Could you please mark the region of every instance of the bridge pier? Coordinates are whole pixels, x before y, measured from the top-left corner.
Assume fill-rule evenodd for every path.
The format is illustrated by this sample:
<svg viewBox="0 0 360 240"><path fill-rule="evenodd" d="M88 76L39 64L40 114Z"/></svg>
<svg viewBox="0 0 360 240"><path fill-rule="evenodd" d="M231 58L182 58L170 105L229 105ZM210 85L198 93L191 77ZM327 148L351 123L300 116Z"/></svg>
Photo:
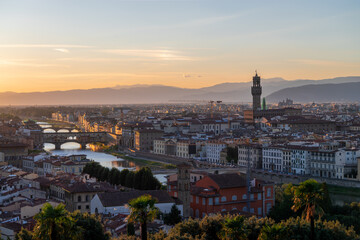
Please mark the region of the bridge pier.
<svg viewBox="0 0 360 240"><path fill-rule="evenodd" d="M54 144L55 146L55 150L61 150L61 143L56 143Z"/></svg>
<svg viewBox="0 0 360 240"><path fill-rule="evenodd" d="M85 150L86 149L86 145L88 144L85 143L81 143L81 149Z"/></svg>

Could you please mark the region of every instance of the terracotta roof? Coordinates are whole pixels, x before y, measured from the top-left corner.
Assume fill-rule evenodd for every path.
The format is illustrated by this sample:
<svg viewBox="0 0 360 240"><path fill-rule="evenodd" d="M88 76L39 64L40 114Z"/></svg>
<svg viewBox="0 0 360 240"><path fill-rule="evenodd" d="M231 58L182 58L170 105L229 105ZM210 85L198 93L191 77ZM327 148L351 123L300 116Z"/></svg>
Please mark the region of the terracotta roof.
<svg viewBox="0 0 360 240"><path fill-rule="evenodd" d="M246 186L246 180L245 176L240 176L239 174L233 173L231 174L209 174L208 177L212 179L220 188L233 188L242 187Z"/></svg>
<svg viewBox="0 0 360 240"><path fill-rule="evenodd" d="M157 199L158 203L175 203L175 200L169 196L169 195L166 191L160 190L146 190L142 191L137 191L123 192L117 191L119 192L113 192L101 193L97 194L104 207L118 206L122 206L126 204L131 200L146 194L148 194Z"/></svg>
<svg viewBox="0 0 360 240"><path fill-rule="evenodd" d="M101 182L99 183L90 183L76 182L63 187L65 188L64 189L72 193L89 192L97 192L112 191L116 190L108 183Z"/></svg>

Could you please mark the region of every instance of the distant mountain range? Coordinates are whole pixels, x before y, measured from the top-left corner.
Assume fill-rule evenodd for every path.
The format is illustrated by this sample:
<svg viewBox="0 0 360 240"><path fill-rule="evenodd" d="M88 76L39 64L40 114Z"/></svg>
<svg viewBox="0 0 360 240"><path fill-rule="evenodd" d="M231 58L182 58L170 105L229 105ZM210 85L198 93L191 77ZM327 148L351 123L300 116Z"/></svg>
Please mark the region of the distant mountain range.
<svg viewBox="0 0 360 240"><path fill-rule="evenodd" d="M59 105L82 104L131 104L154 103L165 103L176 100L221 100L224 102L251 102L251 98L250 87L253 82L245 82L243 83L223 83L208 87L196 89L190 89L159 85L146 85L118 86L111 88L102 88L83 90L56 91L23 93L7 92L0 93L0 105ZM268 102L276 102L284 99L288 97L292 99L296 102L328 102L332 101L351 102L360 100L360 77L339 77L339 78L316 80L298 80L288 81L281 78L262 79L263 94L261 95L266 97Z"/></svg>
<svg viewBox="0 0 360 240"><path fill-rule="evenodd" d="M298 87L286 88L275 92L266 97L267 101L272 102L277 102L287 98L289 98L297 102L304 102L304 98L308 102L360 102L360 82L350 82L352 83L328 84L311 84Z"/></svg>

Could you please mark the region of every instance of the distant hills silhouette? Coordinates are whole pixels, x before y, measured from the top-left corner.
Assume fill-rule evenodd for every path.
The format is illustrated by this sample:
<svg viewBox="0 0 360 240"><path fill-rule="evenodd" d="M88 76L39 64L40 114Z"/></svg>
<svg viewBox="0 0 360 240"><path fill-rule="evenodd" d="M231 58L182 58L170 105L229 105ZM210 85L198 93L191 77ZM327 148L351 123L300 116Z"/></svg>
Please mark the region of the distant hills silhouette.
<svg viewBox="0 0 360 240"><path fill-rule="evenodd" d="M251 102L251 98L250 87L253 82L242 82L240 83L223 83L208 87L196 89L190 89L159 85L147 85L117 86L113 88L101 88L82 90L57 91L24 93L6 92L0 93L0 105L59 105L82 104L132 104L155 103L168 103L174 100L221 100L224 102ZM262 79L263 92L262 96L266 98L268 102L277 102L286 98L290 98L297 102L349 102L360 101L360 76L352 77L340 77L331 79L315 80L296 80L290 81L280 78Z"/></svg>

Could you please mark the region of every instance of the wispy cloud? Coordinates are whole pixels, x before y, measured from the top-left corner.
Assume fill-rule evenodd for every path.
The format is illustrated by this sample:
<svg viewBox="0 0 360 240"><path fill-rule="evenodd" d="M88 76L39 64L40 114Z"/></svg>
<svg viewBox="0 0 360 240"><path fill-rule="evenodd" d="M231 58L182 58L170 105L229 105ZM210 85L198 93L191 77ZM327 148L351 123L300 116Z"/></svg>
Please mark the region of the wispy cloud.
<svg viewBox="0 0 360 240"><path fill-rule="evenodd" d="M202 27L209 26L220 23L233 20L236 19L247 16L256 12L258 10L256 9L252 10L251 10L235 13L236 14L218 16L201 18L174 24L167 24L163 25L147 26L146 29L148 30L162 30L178 28L187 28Z"/></svg>
<svg viewBox="0 0 360 240"><path fill-rule="evenodd" d="M57 49L76 48L92 48L92 46L81 45L77 45L59 44L0 44L0 48L52 48Z"/></svg>
<svg viewBox="0 0 360 240"><path fill-rule="evenodd" d="M336 66L350 64L340 61L321 60L315 59L290 59L292 60L288 60L288 62L293 63L309 65L324 66Z"/></svg>
<svg viewBox="0 0 360 240"><path fill-rule="evenodd" d="M97 78L95 79L104 78L122 77L131 78L151 78L158 77L158 75L154 74L142 74L124 73L120 73L114 72L116 73L106 72L99 72L95 73L79 73L59 74L53 75L50 77L55 79L70 78ZM37 75L36 78L43 78L48 79L50 75Z"/></svg>
<svg viewBox="0 0 360 240"><path fill-rule="evenodd" d="M103 50L98 50L105 53L115 54L123 56L139 58L146 58L155 60L176 61L190 61L199 60L198 58L190 57L191 56L186 56L182 53L178 51L163 49L156 49L152 50L146 49L107 49Z"/></svg>
<svg viewBox="0 0 360 240"><path fill-rule="evenodd" d="M55 48L54 51L56 51L64 53L69 53L69 50L64 48Z"/></svg>
<svg viewBox="0 0 360 240"><path fill-rule="evenodd" d="M190 78L201 78L202 76L201 75L189 74L183 74L183 78L185 79Z"/></svg>
<svg viewBox="0 0 360 240"><path fill-rule="evenodd" d="M0 67L16 66L31 67L54 67L63 66L64 68L64 65L54 64L42 63L38 63L31 60L26 60L18 59L10 60L0 59Z"/></svg>

